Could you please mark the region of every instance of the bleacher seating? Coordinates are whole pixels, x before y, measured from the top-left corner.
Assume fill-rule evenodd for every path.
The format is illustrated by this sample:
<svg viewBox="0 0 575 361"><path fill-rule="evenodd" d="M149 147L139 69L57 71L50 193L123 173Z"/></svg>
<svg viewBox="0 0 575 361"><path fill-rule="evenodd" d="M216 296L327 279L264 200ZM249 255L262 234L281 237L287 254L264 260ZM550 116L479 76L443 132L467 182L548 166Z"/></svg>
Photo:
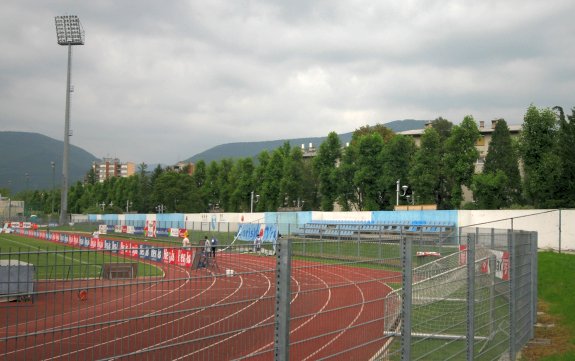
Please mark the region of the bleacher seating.
<svg viewBox="0 0 575 361"><path fill-rule="evenodd" d="M443 221L430 222L422 221L403 221L374 223L367 221L323 221L312 221L302 225L294 233L295 236L307 238L347 239L362 238L388 238L401 235L410 235L433 238L446 238L451 237L455 229L455 225L451 223Z"/></svg>

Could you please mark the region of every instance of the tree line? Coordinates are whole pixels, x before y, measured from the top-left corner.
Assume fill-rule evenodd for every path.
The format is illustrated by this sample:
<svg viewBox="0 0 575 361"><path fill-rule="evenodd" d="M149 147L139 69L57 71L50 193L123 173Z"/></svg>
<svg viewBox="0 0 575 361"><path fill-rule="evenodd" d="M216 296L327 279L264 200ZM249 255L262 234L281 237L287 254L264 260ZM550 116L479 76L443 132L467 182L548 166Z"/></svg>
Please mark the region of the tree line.
<svg viewBox="0 0 575 361"><path fill-rule="evenodd" d="M198 161L191 176L186 168L181 171L159 166L149 172L145 163L139 164L137 173L127 178L112 177L102 182L97 181L93 170L89 171L84 181L71 185L68 197L70 213L120 213L127 212L150 213L250 212L303 209L331 211L337 208L346 211L392 210L397 201L397 186L407 185L406 189L401 188L400 204L434 204L440 209L558 208L575 206L575 109L571 108L571 115L566 114L561 107L539 109L532 104L526 111L520 136L512 138L505 119L499 119L495 126L481 172L475 172L479 154L476 145L482 134L472 116L466 116L458 126L441 117L433 120L420 138L418 147L411 136L396 134L383 125L365 126L355 130L350 143L343 147L336 132L331 132L318 148L314 157L305 157L300 147L293 147L287 142L273 151L264 150L256 158L228 159L207 163ZM43 214L58 213L60 190L36 190L18 193L14 199L25 200L31 213ZM473 202L464 202L464 189L473 191Z"/></svg>

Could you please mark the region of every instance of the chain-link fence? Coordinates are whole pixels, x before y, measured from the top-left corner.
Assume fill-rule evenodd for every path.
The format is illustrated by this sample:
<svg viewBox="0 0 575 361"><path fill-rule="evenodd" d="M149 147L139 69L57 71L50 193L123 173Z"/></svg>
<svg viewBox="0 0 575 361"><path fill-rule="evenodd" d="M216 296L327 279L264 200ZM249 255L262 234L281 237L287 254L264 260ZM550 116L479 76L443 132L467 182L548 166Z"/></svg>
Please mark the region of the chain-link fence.
<svg viewBox="0 0 575 361"><path fill-rule="evenodd" d="M338 231L311 234L292 224L265 228L266 232L278 232L276 241L264 236L261 245L250 239L252 233L241 225L199 226L188 230L199 239L187 249L160 239L130 234L77 235L39 230L17 230L19 236L3 235L0 240L0 258L6 267L0 273L8 275L0 281L7 289L0 304L0 359L77 360L110 359L135 360L398 360L499 359L503 355L513 357L532 335L536 305L536 234L504 230L462 229L458 239L454 228L448 236L446 224L424 229L402 224L353 224L333 223L324 228ZM206 236L220 239L217 245L201 242Z"/></svg>
<svg viewBox="0 0 575 361"><path fill-rule="evenodd" d="M472 228L461 230L460 251L421 266L411 267L407 263L402 271L404 287L395 294L394 302L401 305L401 312L397 311L394 317L395 323L385 331L401 341L393 344L382 359L423 360L500 360L502 356L513 361L517 353L533 336L537 303L537 234L532 232ZM411 254L412 243L406 238L402 243L402 255ZM410 257L401 256L409 263Z"/></svg>

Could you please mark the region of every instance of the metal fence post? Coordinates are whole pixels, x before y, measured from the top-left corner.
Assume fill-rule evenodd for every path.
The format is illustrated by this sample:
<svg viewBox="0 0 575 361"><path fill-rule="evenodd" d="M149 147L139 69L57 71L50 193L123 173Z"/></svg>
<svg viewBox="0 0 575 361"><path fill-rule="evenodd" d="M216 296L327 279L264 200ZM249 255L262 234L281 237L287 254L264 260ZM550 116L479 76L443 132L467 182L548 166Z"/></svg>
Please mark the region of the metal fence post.
<svg viewBox="0 0 575 361"><path fill-rule="evenodd" d="M410 240L400 231L402 271L402 285L404 293L402 298L402 302L401 345L401 361L407 361L411 359L411 321L412 299L412 245Z"/></svg>
<svg viewBox="0 0 575 361"><path fill-rule="evenodd" d="M531 313L532 319L530 333L530 338L534 338L534 326L537 321L538 295L538 255L537 251L538 245L538 236L537 232L529 232L530 243L531 249L531 290L531 304L532 308Z"/></svg>
<svg viewBox="0 0 575 361"><path fill-rule="evenodd" d="M515 348L516 342L516 292L515 285L517 281L516 278L516 260L514 240L514 232L512 229L508 231L508 239L509 261L509 271L510 275L509 286L509 339L509 354L510 360L515 360L516 352Z"/></svg>
<svg viewBox="0 0 575 361"><path fill-rule="evenodd" d="M475 325L474 321L475 317L475 245L479 235L479 229L476 228L476 234L468 234L467 241L467 247L465 252L467 253L467 295L467 360L473 361L474 355L474 339Z"/></svg>
<svg viewBox="0 0 575 361"><path fill-rule="evenodd" d="M276 301L274 347L274 360L279 361L289 361L289 330L290 308L290 284L291 262L291 241L288 239L280 239L277 245L276 254Z"/></svg>

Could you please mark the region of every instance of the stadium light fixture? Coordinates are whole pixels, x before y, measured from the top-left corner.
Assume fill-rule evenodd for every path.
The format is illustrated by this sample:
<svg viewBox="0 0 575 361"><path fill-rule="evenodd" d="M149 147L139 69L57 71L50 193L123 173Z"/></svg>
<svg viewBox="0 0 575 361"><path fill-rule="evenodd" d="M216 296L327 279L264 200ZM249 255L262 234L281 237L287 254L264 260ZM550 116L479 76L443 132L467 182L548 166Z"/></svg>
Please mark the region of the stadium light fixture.
<svg viewBox="0 0 575 361"><path fill-rule="evenodd" d="M68 182L69 150L69 138L71 134L70 129L70 106L71 84L71 71L72 45L84 45L85 38L83 29L78 17L74 15L55 16L55 22L57 39L58 45L68 46L67 80L66 93L65 123L64 140L64 148L62 168L62 179L61 202L59 224L62 225L66 223L68 210L67 204L68 198Z"/></svg>
<svg viewBox="0 0 575 361"><path fill-rule="evenodd" d="M251 191L250 206L250 213L253 213L254 205L254 203L258 203L260 195L255 194L254 191ZM255 200L254 198L255 195Z"/></svg>

